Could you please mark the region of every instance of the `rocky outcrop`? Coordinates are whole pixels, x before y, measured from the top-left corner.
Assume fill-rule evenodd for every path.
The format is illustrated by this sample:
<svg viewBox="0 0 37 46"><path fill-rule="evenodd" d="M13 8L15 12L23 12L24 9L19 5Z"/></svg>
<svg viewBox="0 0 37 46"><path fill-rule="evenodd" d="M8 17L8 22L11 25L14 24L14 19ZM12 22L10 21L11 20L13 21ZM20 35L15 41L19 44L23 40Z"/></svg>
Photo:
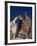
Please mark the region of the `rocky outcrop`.
<svg viewBox="0 0 37 46"><path fill-rule="evenodd" d="M11 22L10 23L10 30L11 28L10 33L10 39L18 39L16 38L23 39L32 39L32 22L30 18L26 15L24 16L25 15L20 16L22 15L16 17L17 19L16 19ZM18 17L19 17L20 18L18 18ZM14 21L14 22L13 23L13 21ZM20 29L20 27L21 27L21 28Z"/></svg>

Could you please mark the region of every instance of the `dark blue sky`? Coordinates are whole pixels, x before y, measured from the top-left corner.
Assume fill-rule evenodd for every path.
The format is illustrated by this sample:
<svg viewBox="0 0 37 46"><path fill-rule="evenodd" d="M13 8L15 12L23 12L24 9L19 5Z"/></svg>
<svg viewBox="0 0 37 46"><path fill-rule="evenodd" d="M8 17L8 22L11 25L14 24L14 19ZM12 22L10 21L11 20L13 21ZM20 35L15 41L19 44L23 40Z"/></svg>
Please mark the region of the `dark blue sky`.
<svg viewBox="0 0 37 46"><path fill-rule="evenodd" d="M24 14L26 11L28 15L32 20L32 7L24 7L14 6L10 6L10 21L14 19L17 15L22 14Z"/></svg>

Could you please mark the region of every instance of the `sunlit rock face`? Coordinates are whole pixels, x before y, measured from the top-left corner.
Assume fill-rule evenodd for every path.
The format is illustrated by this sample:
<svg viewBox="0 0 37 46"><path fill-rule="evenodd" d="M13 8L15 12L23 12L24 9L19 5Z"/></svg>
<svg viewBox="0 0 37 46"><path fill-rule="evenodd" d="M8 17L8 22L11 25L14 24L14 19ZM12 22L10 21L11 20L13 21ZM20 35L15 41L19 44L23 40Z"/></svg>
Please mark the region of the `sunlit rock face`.
<svg viewBox="0 0 37 46"><path fill-rule="evenodd" d="M10 28L13 39L15 39L16 34L17 32L16 33L17 28L16 24L13 22L11 22L10 27L12 28Z"/></svg>
<svg viewBox="0 0 37 46"><path fill-rule="evenodd" d="M10 22L10 36L11 38L9 39L16 39L16 36L18 36L18 32L20 31L22 23L22 19L21 16L17 16L14 20Z"/></svg>
<svg viewBox="0 0 37 46"><path fill-rule="evenodd" d="M23 16L20 15L16 17L15 18L14 20L10 22L10 39L18 39L16 38L21 39L31 39L32 37L32 23L30 18L26 15L21 15Z"/></svg>

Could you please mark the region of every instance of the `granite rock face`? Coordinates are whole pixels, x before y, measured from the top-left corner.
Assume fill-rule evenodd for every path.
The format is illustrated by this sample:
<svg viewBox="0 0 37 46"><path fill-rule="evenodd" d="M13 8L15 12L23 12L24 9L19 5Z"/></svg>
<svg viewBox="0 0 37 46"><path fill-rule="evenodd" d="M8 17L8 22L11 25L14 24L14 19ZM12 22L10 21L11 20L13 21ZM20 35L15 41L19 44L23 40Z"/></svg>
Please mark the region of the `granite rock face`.
<svg viewBox="0 0 37 46"><path fill-rule="evenodd" d="M32 26L31 19L27 16L25 16L25 19L23 21L21 30L18 35L20 38L27 39L25 38L30 39L32 38L32 29L31 31Z"/></svg>
<svg viewBox="0 0 37 46"><path fill-rule="evenodd" d="M15 34L16 34L15 39L32 39L32 22L30 18L26 15L24 16L25 15L21 16L21 15L16 17L18 18L15 20L15 24L17 28L16 27L16 31ZM10 31L10 39L13 39L13 35L11 34L13 34L11 29ZM18 33L16 33L16 32L17 32Z"/></svg>

